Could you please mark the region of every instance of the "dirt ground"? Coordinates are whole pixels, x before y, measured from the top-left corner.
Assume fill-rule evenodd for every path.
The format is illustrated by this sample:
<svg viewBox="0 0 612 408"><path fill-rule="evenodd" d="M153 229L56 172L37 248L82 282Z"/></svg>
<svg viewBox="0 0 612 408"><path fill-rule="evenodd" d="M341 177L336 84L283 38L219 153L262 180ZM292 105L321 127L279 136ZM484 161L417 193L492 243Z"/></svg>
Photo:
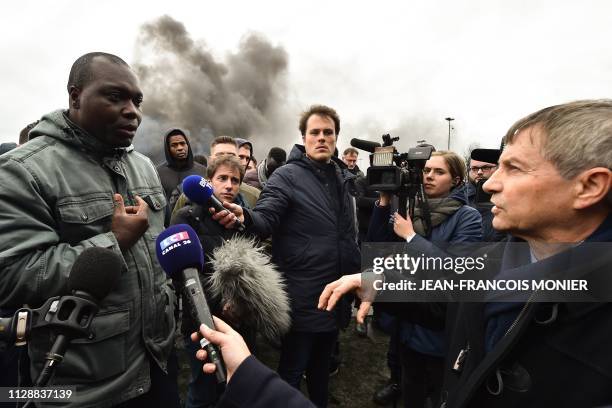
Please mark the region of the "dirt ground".
<svg viewBox="0 0 612 408"><path fill-rule="evenodd" d="M330 387L329 406L334 407L367 408L380 407L372 402L372 397L375 391L381 388L387 381L389 374L386 364L386 354L388 343L388 336L374 328L370 325L368 329L368 337L359 337L355 331L355 324L354 319L348 328L340 333L340 344L341 364L338 374L331 378ZM279 357L279 352L267 343L262 342L258 344L258 359L266 364L274 370L276 370ZM189 366L183 352L179 350L179 387L182 399L186 394L187 384L189 380Z"/></svg>

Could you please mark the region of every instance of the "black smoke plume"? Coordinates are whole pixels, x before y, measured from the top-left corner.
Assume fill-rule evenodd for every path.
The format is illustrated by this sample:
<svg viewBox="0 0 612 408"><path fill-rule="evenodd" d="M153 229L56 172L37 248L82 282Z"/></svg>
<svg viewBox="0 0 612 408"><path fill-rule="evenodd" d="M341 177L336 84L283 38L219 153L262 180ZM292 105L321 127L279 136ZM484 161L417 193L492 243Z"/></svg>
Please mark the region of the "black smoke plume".
<svg viewBox="0 0 612 408"><path fill-rule="evenodd" d="M164 157L162 135L167 128L175 126L187 129L190 133L190 140L194 153L208 153L208 147L213 137L227 135L249 139L266 135L266 139L282 138L281 133L286 121L284 106L288 60L288 55L282 47L273 45L260 35L251 33L244 36L235 54L229 53L223 61L216 59L204 41L193 41L183 24L168 16L162 16L158 20L142 25L136 48L136 61L133 65L140 79L145 96L142 108L145 116L135 143L138 150L148 155L156 162L162 161Z"/></svg>

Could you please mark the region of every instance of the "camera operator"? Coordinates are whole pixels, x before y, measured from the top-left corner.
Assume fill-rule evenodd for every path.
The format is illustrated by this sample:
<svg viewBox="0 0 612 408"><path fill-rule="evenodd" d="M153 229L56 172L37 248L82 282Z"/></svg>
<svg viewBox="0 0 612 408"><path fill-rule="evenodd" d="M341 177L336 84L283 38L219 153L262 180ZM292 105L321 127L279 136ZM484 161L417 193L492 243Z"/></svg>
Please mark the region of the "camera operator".
<svg viewBox="0 0 612 408"><path fill-rule="evenodd" d="M463 181L465 177L465 163L456 153L447 151L434 151L423 168L423 183L430 210L432 230L430 238L426 237L422 209L417 207L412 220L403 217L398 213L391 214L391 194L381 192L379 201L374 209L369 229L368 241L388 242L393 241L411 241L428 240L435 244L466 242L477 242L482 239L481 224L481 217L476 210L466 205ZM406 407L423 407L427 398L437 401L441 387L445 346L443 332L430 330L419 325L403 322L397 334L400 339L392 339L389 346L398 345L399 350L390 349L389 354L398 356L401 360L402 372L402 391ZM387 222L390 214L393 220L393 226Z"/></svg>
<svg viewBox="0 0 612 408"><path fill-rule="evenodd" d="M515 123L506 134L504 150L500 156L499 168L483 186L492 196L493 227L512 234L511 242L493 245L506 255L512 250L512 242L526 241L528 247L521 248L521 259L514 265L500 264L500 272L511 271L524 277L537 276L548 266L556 273L574 267L583 276L599 278L609 276L610 251L603 249L585 256L595 243L612 242L612 136L612 100L585 100L549 107L529 115ZM612 403L611 375L612 361L608 343L601 339L612 338L612 304L601 300L584 303L565 301L542 303L537 296L526 302L449 304L446 319L448 342L441 407L543 407L607 406ZM361 286L361 275L350 275L329 284L320 296L319 308L330 310L341 295L354 289L362 296L368 285ZM404 319L433 324L436 319L432 304L397 303L387 305ZM368 304L363 302L357 320L363 320Z"/></svg>

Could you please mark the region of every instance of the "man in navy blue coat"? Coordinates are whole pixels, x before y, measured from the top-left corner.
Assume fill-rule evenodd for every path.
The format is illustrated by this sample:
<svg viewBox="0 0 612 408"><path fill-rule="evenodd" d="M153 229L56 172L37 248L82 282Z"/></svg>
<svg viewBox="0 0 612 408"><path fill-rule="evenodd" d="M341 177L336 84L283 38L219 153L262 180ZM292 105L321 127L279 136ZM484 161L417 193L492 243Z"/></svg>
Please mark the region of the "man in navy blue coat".
<svg viewBox="0 0 612 408"><path fill-rule="evenodd" d="M285 277L292 308L292 328L282 341L282 348L278 371L281 377L297 389L305 372L310 399L319 407L327 406L329 365L339 328L350 319L347 305L331 312L317 309L318 297L325 286L345 274L359 272L360 256L357 240L354 203L349 193L355 177L340 160L333 156L340 127L340 120L334 109L316 104L302 114L299 125L304 145L294 145L286 165L276 170L269 179L254 209L243 209L234 204L226 204L232 212L224 211L213 217L229 227L236 216L244 222L248 230L262 238L272 235L272 260Z"/></svg>

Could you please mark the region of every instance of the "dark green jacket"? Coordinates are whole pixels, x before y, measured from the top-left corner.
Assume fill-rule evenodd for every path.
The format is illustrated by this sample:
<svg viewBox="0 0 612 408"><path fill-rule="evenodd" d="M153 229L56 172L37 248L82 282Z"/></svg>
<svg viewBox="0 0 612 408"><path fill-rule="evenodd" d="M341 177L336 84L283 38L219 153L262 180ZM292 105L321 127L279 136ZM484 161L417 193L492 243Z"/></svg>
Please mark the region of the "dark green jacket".
<svg viewBox="0 0 612 408"><path fill-rule="evenodd" d="M92 324L93 338L72 341L52 384L76 384L76 398L70 406L89 407L107 407L140 395L150 389L149 362L155 362L165 371L167 358L172 345L174 325L174 293L156 259L154 241L163 228L163 218L166 201L155 169L149 159L130 148L112 150L70 123L63 111L56 111L45 116L31 132L28 143L0 157L0 300L0 307L17 308L25 304L36 308L50 297L67 294L67 278L77 256L87 247L106 247L123 256L125 266L118 284L101 303L101 308ZM121 193L126 205L135 205L135 194L149 203L149 228L133 247L122 253L111 229L114 193ZM29 352L32 363L32 375L35 379L52 341L49 333L39 331L29 341Z"/></svg>

